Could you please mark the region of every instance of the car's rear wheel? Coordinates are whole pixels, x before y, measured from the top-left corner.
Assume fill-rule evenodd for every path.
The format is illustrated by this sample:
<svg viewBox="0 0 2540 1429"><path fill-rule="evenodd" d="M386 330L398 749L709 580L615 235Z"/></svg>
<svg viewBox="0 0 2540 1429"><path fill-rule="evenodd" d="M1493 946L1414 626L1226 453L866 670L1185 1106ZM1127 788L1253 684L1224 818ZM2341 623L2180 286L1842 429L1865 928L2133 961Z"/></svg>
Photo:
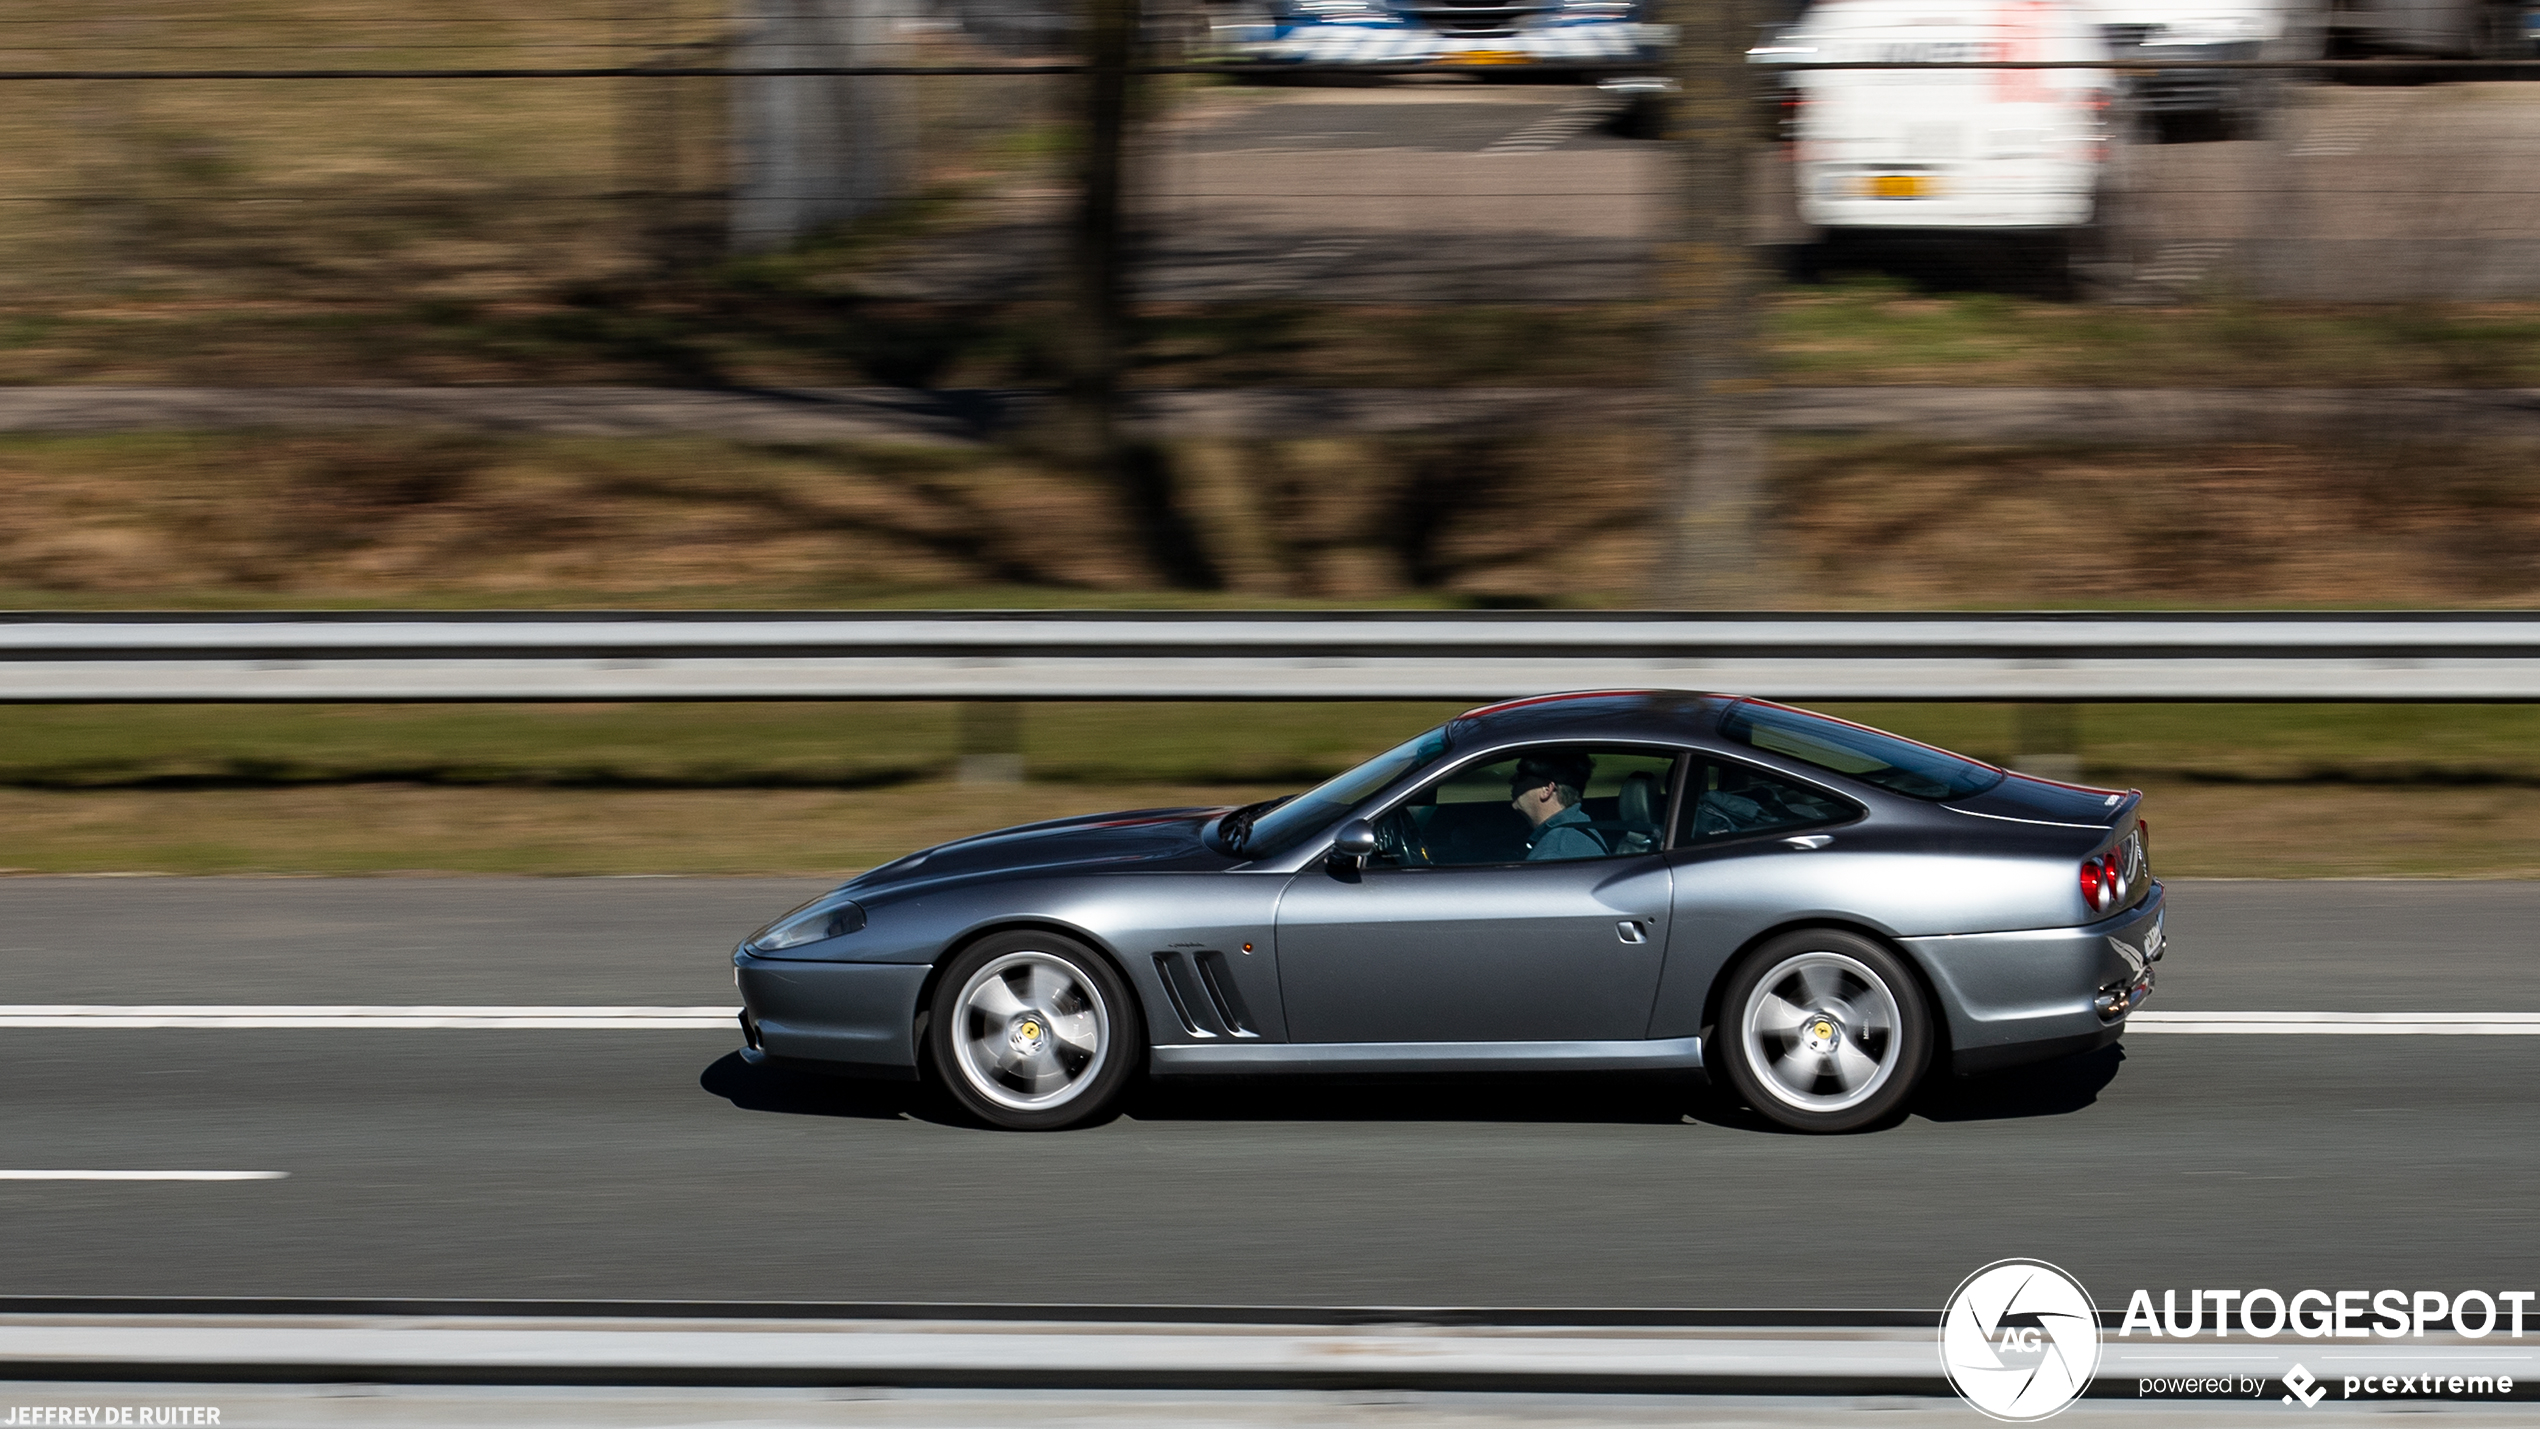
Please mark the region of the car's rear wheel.
<svg viewBox="0 0 2540 1429"><path fill-rule="evenodd" d="M927 1028L930 1055L943 1084L968 1111L991 1124L1018 1130L1055 1130L1094 1119L1110 1107L1134 1071L1143 1030L1131 993L1106 960L1072 939L1038 932L994 935L958 953L938 980Z"/></svg>
<svg viewBox="0 0 2540 1429"><path fill-rule="evenodd" d="M1810 1132L1841 1132L1879 1123L1902 1107L1930 1061L1933 1037L1929 1007L1916 978L1898 955L1865 936L1830 930L1803 930L1774 939L1740 965L1725 993L1716 1043L1730 1082L1755 1110L1787 1127Z"/></svg>

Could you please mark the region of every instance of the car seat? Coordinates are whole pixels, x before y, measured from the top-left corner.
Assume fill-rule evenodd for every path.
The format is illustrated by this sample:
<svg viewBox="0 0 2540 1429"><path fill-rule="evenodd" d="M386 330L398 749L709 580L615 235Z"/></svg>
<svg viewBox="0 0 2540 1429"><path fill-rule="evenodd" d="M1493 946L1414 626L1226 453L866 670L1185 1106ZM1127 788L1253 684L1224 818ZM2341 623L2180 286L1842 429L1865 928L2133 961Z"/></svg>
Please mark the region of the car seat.
<svg viewBox="0 0 2540 1429"><path fill-rule="evenodd" d="M1656 848L1660 839L1664 798L1657 774L1641 771L1627 776L1620 789L1617 801L1617 816L1621 828L1612 842L1613 851L1619 854L1649 852Z"/></svg>

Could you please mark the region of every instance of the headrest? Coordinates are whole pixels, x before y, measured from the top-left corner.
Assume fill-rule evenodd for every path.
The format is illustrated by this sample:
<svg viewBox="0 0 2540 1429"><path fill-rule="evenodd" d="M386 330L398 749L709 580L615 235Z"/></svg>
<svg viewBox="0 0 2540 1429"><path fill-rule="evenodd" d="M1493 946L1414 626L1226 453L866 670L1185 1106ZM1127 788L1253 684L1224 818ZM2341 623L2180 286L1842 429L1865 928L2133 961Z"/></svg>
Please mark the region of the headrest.
<svg viewBox="0 0 2540 1429"><path fill-rule="evenodd" d="M1627 825L1655 825L1659 820L1660 793L1657 776L1648 772L1634 772L1623 781L1618 796L1618 818Z"/></svg>

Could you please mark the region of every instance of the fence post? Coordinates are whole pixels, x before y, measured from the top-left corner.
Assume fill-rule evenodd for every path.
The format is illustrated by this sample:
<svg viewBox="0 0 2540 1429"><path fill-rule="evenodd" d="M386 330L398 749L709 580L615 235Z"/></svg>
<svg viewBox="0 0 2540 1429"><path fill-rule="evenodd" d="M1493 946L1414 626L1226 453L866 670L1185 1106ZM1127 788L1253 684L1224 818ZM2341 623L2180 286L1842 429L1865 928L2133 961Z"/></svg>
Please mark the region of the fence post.
<svg viewBox="0 0 2540 1429"><path fill-rule="evenodd" d="M1760 295L1751 257L1750 139L1754 123L1746 55L1752 31L1747 0L1672 0L1675 86L1666 128L1673 145L1673 231L1661 249L1658 280L1666 370L1665 538L1652 585L1651 604L1662 607L1726 609L1753 607L1764 600L1759 515L1765 452L1757 411L1761 390L1756 308Z"/></svg>

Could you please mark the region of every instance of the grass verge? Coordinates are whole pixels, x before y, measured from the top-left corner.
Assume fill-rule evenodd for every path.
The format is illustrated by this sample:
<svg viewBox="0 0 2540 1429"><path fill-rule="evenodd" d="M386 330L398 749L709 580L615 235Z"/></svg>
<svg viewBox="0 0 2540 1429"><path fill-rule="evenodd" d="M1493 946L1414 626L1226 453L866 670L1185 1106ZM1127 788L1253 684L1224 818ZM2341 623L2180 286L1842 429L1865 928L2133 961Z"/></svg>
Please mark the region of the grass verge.
<svg viewBox="0 0 2540 1429"><path fill-rule="evenodd" d="M347 784L309 788L62 792L0 789L0 872L327 875L448 873L548 875L789 874L841 876L937 841L1019 822L1120 808L1237 803L1293 790L1293 785L1036 783L997 789L933 782L866 791L756 790L614 791ZM2528 788L2404 789L2309 785L2261 788L2150 780L2146 792L2159 872L2171 876L2540 878L2540 849L2528 831Z"/></svg>
<svg viewBox="0 0 2540 1429"><path fill-rule="evenodd" d="M1122 808L1238 802L1294 790L1454 711L1447 705L1053 705L1028 708L1019 731L1032 782L1007 788L955 784L946 777L964 737L955 705L868 705L0 709L0 870L55 873L832 873L870 865L927 843L1033 819ZM2515 706L2084 706L2071 713L2087 780L2146 791L2161 871L2188 877L2540 877L2540 848L2525 817L2540 769L2540 709ZM1847 705L1833 711L2003 762L2037 737L2015 708L1977 705Z"/></svg>

